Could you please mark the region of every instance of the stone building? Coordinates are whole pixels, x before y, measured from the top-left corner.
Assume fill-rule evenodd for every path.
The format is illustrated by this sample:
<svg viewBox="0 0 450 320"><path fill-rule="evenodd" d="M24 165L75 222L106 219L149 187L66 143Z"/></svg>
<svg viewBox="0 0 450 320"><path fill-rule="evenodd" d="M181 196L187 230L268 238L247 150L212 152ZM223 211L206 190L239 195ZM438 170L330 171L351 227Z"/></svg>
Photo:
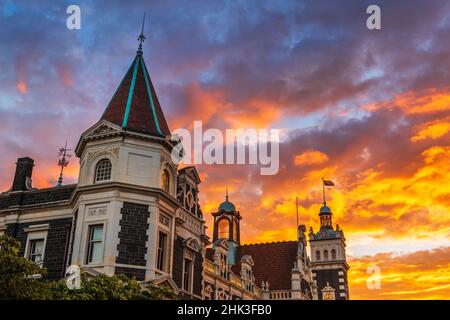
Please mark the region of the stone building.
<svg viewBox="0 0 450 320"><path fill-rule="evenodd" d="M76 265L89 274L125 274L143 282L149 281L172 288L184 299L322 299L322 289L331 286L336 292L336 298L348 298L347 279L347 265L345 261L345 240L340 229L326 228L310 237L313 252L328 250L331 260L309 259L304 225L299 226L297 241L244 245L240 244L240 214L227 197L214 214L214 227L212 241L206 234L205 220L199 202L199 186L201 181L195 167L178 168L170 156L174 146L170 138L171 134L147 69L141 45L130 66L99 120L81 135L75 151L80 163L78 183L38 189L32 187L33 159L26 157L17 160L14 178L11 188L0 195L0 234L6 233L21 241L21 255L48 269L48 279L64 279L66 267Z"/></svg>

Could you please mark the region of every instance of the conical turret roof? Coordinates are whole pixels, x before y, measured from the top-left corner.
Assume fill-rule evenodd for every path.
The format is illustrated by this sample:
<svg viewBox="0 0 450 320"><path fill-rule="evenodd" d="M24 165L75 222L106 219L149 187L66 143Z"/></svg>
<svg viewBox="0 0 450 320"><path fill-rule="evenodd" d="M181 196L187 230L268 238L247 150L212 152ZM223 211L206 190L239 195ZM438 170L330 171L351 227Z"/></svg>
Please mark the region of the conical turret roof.
<svg viewBox="0 0 450 320"><path fill-rule="evenodd" d="M140 49L136 56L102 115L101 120L106 120L118 125L125 129L146 134L164 137L171 134L166 121L149 74Z"/></svg>

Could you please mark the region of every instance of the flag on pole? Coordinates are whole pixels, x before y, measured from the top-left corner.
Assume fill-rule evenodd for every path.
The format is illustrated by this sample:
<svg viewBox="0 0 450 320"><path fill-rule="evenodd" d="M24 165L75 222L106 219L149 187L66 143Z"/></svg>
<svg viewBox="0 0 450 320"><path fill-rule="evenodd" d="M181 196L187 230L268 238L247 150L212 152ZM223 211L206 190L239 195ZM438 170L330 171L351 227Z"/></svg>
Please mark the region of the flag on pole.
<svg viewBox="0 0 450 320"><path fill-rule="evenodd" d="M332 181L328 180L323 180L323 184L326 186L334 186L334 183Z"/></svg>

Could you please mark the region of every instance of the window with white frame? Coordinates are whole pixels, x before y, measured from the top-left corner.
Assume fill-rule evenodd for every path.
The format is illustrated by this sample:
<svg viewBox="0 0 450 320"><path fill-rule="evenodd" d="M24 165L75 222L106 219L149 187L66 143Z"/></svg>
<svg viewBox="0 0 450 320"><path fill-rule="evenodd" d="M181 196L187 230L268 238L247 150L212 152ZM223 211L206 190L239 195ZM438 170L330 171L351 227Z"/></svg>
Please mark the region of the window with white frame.
<svg viewBox="0 0 450 320"><path fill-rule="evenodd" d="M110 160L108 159L103 159L97 164L95 172L95 182L97 182L106 181L111 179L112 165Z"/></svg>
<svg viewBox="0 0 450 320"><path fill-rule="evenodd" d="M43 238L38 238L40 239L35 239L29 240L28 247L28 251L27 258L34 263L40 266L44 265L43 264L45 245L45 239Z"/></svg>
<svg viewBox="0 0 450 320"><path fill-rule="evenodd" d="M41 224L37 225L31 225L23 229L27 234L27 240L24 253L24 256L28 259L33 262L37 265L42 267L44 262L45 249L46 245L46 240L48 232L49 224Z"/></svg>
<svg viewBox="0 0 450 320"><path fill-rule="evenodd" d="M156 264L157 269L167 272L166 262L166 258L167 238L167 234L163 232L160 231L159 234L158 238L157 257L157 266Z"/></svg>
<svg viewBox="0 0 450 320"><path fill-rule="evenodd" d="M86 263L88 264L95 263L99 263L103 261L103 224L99 224L97 225L90 225L88 231L88 239L87 254Z"/></svg>

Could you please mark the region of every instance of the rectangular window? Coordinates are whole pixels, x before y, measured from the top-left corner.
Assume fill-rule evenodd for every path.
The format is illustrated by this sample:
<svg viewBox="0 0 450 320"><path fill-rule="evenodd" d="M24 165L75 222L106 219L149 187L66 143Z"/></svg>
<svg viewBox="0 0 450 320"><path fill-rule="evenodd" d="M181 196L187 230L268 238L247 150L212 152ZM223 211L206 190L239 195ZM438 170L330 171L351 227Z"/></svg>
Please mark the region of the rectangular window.
<svg viewBox="0 0 450 320"><path fill-rule="evenodd" d="M184 259L183 279L183 289L186 291L191 292L192 290L191 285L192 275L193 267L192 269L193 264L191 260L189 259Z"/></svg>
<svg viewBox="0 0 450 320"><path fill-rule="evenodd" d="M103 261L103 225L93 225L89 227L89 238L87 254L87 263L98 263Z"/></svg>
<svg viewBox="0 0 450 320"><path fill-rule="evenodd" d="M164 232L159 232L158 244L157 255L157 269L161 270L162 271L166 271L165 261L166 251L167 236Z"/></svg>
<svg viewBox="0 0 450 320"><path fill-rule="evenodd" d="M41 266L43 263L44 249L44 245L45 239L34 239L29 241L29 245L28 258L30 260L36 264Z"/></svg>

